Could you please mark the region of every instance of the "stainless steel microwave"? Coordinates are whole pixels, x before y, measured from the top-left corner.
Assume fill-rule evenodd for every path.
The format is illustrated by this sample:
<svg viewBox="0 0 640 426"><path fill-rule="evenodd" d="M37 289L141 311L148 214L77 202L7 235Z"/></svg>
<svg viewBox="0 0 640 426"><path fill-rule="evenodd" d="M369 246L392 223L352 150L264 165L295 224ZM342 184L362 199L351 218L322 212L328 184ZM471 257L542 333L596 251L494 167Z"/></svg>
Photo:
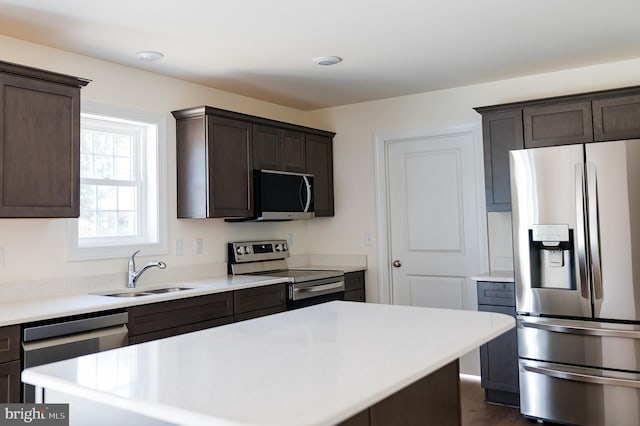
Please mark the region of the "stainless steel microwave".
<svg viewBox="0 0 640 426"><path fill-rule="evenodd" d="M253 220L264 221L292 220L301 219L309 219L314 217L314 200L313 175L269 170L255 170L254 175L254 191L256 216Z"/></svg>

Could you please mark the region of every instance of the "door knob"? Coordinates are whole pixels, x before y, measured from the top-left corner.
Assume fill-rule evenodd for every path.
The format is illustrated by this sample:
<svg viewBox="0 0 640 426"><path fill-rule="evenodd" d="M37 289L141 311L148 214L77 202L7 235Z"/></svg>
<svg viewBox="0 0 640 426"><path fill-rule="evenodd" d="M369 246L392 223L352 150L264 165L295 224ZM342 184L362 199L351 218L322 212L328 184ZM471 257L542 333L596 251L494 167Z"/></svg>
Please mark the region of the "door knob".
<svg viewBox="0 0 640 426"><path fill-rule="evenodd" d="M394 267L398 268L402 266L401 262L398 260L394 260L392 264Z"/></svg>

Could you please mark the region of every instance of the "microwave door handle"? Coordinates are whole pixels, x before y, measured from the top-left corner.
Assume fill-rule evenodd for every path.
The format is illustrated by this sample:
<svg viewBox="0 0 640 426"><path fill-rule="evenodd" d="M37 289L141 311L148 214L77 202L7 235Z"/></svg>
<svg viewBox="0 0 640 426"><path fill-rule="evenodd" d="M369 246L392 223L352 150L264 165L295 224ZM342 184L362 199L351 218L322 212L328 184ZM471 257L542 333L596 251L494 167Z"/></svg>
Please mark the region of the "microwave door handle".
<svg viewBox="0 0 640 426"><path fill-rule="evenodd" d="M303 212L308 212L310 206L311 200L312 195L311 192L312 189L307 176L303 176L303 179L304 185L306 189L306 201Z"/></svg>

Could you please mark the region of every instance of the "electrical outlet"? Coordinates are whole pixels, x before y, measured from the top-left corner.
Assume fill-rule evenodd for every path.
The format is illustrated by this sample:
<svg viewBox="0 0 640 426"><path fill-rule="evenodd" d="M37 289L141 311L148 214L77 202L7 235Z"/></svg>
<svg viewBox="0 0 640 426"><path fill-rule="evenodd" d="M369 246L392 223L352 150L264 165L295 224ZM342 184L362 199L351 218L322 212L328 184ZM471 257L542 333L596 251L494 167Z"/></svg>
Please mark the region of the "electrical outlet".
<svg viewBox="0 0 640 426"><path fill-rule="evenodd" d="M202 238L197 238L195 239L194 250L196 255L202 255L203 253L203 242Z"/></svg>
<svg viewBox="0 0 640 426"><path fill-rule="evenodd" d="M183 240L181 239L177 239L175 243L175 252L176 256L182 256L183 254Z"/></svg>

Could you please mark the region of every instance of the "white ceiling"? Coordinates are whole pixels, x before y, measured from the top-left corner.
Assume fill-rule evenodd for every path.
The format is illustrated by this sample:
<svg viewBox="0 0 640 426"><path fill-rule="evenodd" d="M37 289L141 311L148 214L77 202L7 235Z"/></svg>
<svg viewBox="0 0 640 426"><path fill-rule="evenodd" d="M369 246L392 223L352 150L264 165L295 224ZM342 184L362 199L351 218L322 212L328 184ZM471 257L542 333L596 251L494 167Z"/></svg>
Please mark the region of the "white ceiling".
<svg viewBox="0 0 640 426"><path fill-rule="evenodd" d="M56 0L0 0L0 34L181 78L231 92L304 110L315 109L454 87L527 75L640 57L640 0L396 0L392 1L352 0L113 0L106 1ZM135 53L142 50L160 50L166 57L159 62L145 63L136 58ZM314 57L336 55L345 58L342 63L328 67L314 65Z"/></svg>

